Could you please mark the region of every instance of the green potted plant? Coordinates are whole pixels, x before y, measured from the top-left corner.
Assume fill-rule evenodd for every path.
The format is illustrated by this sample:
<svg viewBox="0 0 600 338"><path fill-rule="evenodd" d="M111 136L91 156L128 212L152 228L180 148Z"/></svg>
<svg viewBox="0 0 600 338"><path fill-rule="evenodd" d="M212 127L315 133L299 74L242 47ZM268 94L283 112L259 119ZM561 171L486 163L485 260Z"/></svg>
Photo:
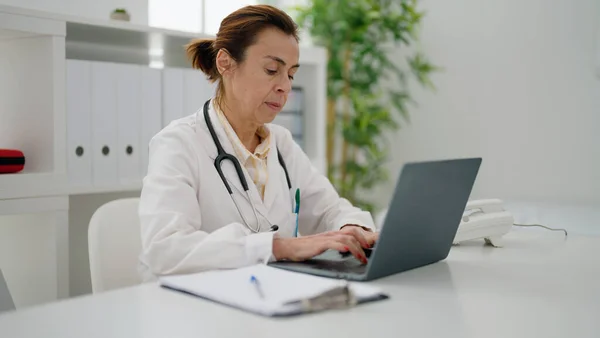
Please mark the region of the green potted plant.
<svg viewBox="0 0 600 338"><path fill-rule="evenodd" d="M125 8L118 8L114 10L113 10L110 15L110 18L114 20L126 21L130 21L130 15Z"/></svg>
<svg viewBox="0 0 600 338"><path fill-rule="evenodd" d="M296 20L301 28L307 31L314 44L322 46L328 51L327 80L327 153L328 176L340 194L356 205L373 212L375 207L370 201L360 198L360 192L386 182L388 175L384 165L388 157L388 150L385 141L385 132L399 129L403 123L409 123L409 105L412 101L407 84L408 76L413 75L420 84L433 88L429 76L436 68L418 51L410 49L406 57L406 67L401 67L390 59L390 47L410 47L417 41L417 28L423 16L417 9L417 0L309 0L307 5L294 8ZM391 86L390 81L397 83Z"/></svg>

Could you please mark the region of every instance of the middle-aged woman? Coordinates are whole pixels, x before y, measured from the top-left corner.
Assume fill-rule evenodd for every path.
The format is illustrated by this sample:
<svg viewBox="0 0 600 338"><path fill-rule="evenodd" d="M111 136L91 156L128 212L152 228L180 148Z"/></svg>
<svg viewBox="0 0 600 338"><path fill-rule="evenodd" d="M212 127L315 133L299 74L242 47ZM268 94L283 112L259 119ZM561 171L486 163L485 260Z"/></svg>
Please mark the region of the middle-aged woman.
<svg viewBox="0 0 600 338"><path fill-rule="evenodd" d="M377 238L371 214L354 207L339 195L326 177L316 171L305 154L285 128L270 124L285 104L299 65L299 50L297 26L285 12L270 6L259 5L244 7L232 13L223 20L216 38L195 40L186 47L194 68L206 73L210 81L217 82L217 94L195 113L170 123L150 141L148 174L144 179L139 210L142 235L141 272L144 280L151 280L161 275L190 273L213 269L235 268L275 260L304 260L320 254L329 249L352 253L359 260L366 264L364 248L372 246Z"/></svg>

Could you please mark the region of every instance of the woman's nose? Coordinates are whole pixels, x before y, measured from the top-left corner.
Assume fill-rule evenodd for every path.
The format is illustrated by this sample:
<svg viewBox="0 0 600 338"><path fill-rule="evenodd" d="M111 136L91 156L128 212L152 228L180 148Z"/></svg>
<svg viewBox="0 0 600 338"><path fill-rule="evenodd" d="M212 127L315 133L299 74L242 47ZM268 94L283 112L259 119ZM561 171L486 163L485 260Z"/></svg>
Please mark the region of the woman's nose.
<svg viewBox="0 0 600 338"><path fill-rule="evenodd" d="M279 92L284 93L288 93L291 91L292 85L292 80L288 77L286 76L285 78L280 81L279 82L276 89L278 93Z"/></svg>

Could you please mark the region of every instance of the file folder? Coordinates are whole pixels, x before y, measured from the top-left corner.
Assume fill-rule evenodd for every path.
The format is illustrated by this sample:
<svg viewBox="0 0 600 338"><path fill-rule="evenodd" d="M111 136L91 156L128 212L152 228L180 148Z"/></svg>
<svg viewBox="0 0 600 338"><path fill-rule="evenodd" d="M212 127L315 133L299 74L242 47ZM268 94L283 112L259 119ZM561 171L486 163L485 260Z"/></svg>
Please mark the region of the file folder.
<svg viewBox="0 0 600 338"><path fill-rule="evenodd" d="M118 165L119 184L124 185L129 185L141 183L141 168L140 133L142 117L141 114L141 106L142 98L141 91L142 85L141 66L137 65L124 64L120 64L115 67L116 72L117 106L117 148L115 149Z"/></svg>
<svg viewBox="0 0 600 338"><path fill-rule="evenodd" d="M72 187L86 187L92 185L92 157L91 114L91 65L89 61L75 60L66 60L66 104L67 126L67 169L69 182Z"/></svg>
<svg viewBox="0 0 600 338"><path fill-rule="evenodd" d="M91 112L92 134L92 181L95 186L115 186L118 182L118 164L117 157L118 151L117 147L118 143L117 125L118 121L117 110L117 93L116 89L117 83L116 79L117 77L115 64L104 62L92 62L91 75L91 96L92 107Z"/></svg>
<svg viewBox="0 0 600 338"><path fill-rule="evenodd" d="M141 177L146 177L149 160L149 144L151 140L162 128L162 88L161 84L162 78L161 71L157 69L142 68L142 92L141 109L142 113L141 118L141 141L140 145L141 161Z"/></svg>

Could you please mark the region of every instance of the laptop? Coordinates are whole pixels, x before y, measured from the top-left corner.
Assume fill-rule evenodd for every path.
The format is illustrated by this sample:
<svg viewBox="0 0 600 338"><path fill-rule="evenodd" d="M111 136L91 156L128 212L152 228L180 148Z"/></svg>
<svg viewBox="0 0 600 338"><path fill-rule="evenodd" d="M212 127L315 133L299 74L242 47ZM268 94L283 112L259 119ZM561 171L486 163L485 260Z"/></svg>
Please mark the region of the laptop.
<svg viewBox="0 0 600 338"><path fill-rule="evenodd" d="M368 281L431 264L445 259L449 253L481 164L481 158L460 159L406 163L399 174L398 181L376 244L372 249L366 265L350 255L345 255L333 250L329 250L320 255L301 262L284 261L270 262L271 266L293 271L328 277L359 281Z"/></svg>
<svg viewBox="0 0 600 338"><path fill-rule="evenodd" d="M15 310L15 306L12 298L9 292L7 284L3 276L2 271L1 269L0 272L0 313L7 311Z"/></svg>

